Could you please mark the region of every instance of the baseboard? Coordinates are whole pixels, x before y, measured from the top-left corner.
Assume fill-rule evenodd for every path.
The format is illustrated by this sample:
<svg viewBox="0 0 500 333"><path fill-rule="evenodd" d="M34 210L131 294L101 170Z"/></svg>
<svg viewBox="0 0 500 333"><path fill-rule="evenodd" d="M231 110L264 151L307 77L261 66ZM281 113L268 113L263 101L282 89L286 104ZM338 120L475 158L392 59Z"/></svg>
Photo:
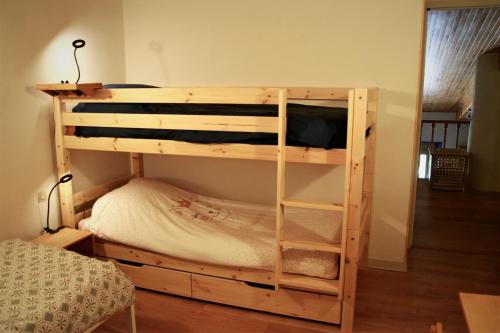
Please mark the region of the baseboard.
<svg viewBox="0 0 500 333"><path fill-rule="evenodd" d="M368 267L372 268L390 270L395 271L406 272L407 270L407 263L405 262L400 262L385 260L377 259L373 259L369 258L367 264Z"/></svg>

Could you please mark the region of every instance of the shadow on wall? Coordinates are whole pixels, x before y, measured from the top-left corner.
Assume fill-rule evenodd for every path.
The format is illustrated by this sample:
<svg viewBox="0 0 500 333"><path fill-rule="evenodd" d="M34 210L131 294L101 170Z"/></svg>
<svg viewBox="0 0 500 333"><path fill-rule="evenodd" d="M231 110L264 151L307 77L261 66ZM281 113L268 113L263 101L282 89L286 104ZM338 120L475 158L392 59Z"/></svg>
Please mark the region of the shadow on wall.
<svg viewBox="0 0 500 333"><path fill-rule="evenodd" d="M7 124L0 134L3 154L5 171L3 174L10 175L3 181L5 197L1 197L0 220L13 223L0 225L0 239L14 237L29 238L41 229L43 218L38 206L36 196L37 191L45 190L55 182L53 155L50 144L51 140L49 101L42 93L36 91L34 85L41 77L41 68L40 55L50 42L72 23L76 14L73 6L66 6L59 0L49 0L47 1L3 1L0 16L2 48L2 78L8 82L8 92L3 101L5 110L2 114L2 121ZM51 18L58 10L62 15Z"/></svg>
<svg viewBox="0 0 500 333"><path fill-rule="evenodd" d="M414 106L417 102L417 94L384 89L379 89L379 96L377 126L377 138L374 174L383 173L391 175L391 183L384 183L380 177L375 177L373 209L372 216L370 247L370 253L376 252L379 257L393 258L395 253L401 254L401 258L394 258L394 262L404 263L406 250L406 239L408 231L408 220L399 218L407 216L408 208L410 204L410 192L400 192L399 188L408 188L408 181L412 181L417 178L411 175L413 168L412 162L415 157L410 160L407 156L399 156L393 151L406 151L404 154L413 155L413 150L404 149L404 147L412 147L414 143L414 133L413 128L415 120ZM404 203L399 205L391 205L383 204L391 202ZM384 146L379 142L391 143ZM396 252L395 248L400 248Z"/></svg>
<svg viewBox="0 0 500 333"><path fill-rule="evenodd" d="M122 2L118 0L86 3L57 0L32 1L22 0L19 1L3 1L0 13L0 37L3 47L9 52L2 52L1 70L4 81L8 83L8 92L2 100L2 123L7 125L2 126L0 146L4 160L2 174L8 175L3 182L6 190L2 192L0 200L0 221L13 221L9 224L0 222L0 239L18 237L26 239L31 238L40 230L40 213L37 202L37 192L45 192L56 182L55 159L53 149L53 127L51 99L43 93L36 90L34 84L42 82L57 82L63 79L70 80L76 79L76 71L73 56L72 39L92 37L96 41L81 60L95 66L85 65L86 70L84 81L92 77L118 77L123 81L124 73L123 58L116 57L123 55L123 45L118 43L103 56L98 50L99 46L122 37Z"/></svg>
<svg viewBox="0 0 500 333"><path fill-rule="evenodd" d="M164 54L164 49L163 45L159 42L155 41L150 41L149 46L150 50L155 54L158 59L159 65L160 66L164 81L164 86L168 86L170 82L169 76L168 65L166 58Z"/></svg>

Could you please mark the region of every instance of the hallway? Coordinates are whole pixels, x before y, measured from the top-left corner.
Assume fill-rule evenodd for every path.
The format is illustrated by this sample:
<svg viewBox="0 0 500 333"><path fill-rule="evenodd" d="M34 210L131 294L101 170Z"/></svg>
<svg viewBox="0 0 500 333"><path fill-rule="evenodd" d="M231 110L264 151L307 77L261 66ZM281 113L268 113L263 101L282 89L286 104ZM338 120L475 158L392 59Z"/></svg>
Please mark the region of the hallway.
<svg viewBox="0 0 500 333"><path fill-rule="evenodd" d="M459 291L500 295L500 194L475 192L453 192L431 191L428 182L418 181L413 248L408 252L408 272L404 273L373 270L361 271L360 278L358 304L358 328L362 331L370 331L370 325L396 332L424 332L432 322L439 321L443 322L446 332L468 332L458 296Z"/></svg>
<svg viewBox="0 0 500 333"><path fill-rule="evenodd" d="M431 191L427 182L419 180L418 184L413 247L458 252L468 254L480 254L500 256L500 193L486 192L453 192Z"/></svg>

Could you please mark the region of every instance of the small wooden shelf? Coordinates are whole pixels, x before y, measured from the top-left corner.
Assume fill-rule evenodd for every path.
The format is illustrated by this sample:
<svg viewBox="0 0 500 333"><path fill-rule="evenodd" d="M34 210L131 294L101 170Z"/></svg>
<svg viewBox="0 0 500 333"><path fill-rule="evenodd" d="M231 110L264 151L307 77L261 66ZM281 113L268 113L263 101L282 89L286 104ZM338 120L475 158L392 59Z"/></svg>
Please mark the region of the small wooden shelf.
<svg viewBox="0 0 500 333"><path fill-rule="evenodd" d="M36 238L31 240L31 242L36 244L47 245L65 249L76 252L80 254L93 257L94 256L93 241L93 237L91 232L87 231L69 228L64 228L56 233L52 234L46 233Z"/></svg>
<svg viewBox="0 0 500 333"><path fill-rule="evenodd" d="M102 88L102 83L82 83L74 84L66 83L64 84L61 83L57 84L37 84L37 89L42 91L52 96L93 96L94 90Z"/></svg>

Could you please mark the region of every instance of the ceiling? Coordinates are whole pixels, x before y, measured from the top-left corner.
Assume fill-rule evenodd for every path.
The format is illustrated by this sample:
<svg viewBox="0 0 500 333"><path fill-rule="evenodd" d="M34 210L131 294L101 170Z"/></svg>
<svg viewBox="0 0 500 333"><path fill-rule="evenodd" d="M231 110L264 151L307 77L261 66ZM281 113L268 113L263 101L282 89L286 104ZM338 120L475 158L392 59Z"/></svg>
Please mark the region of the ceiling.
<svg viewBox="0 0 500 333"><path fill-rule="evenodd" d="M488 8L429 10L428 15L427 36L425 66L423 112L455 112L459 114L471 104L473 81L475 69L475 63L478 57L486 51L500 44L500 7L492 7Z"/></svg>

